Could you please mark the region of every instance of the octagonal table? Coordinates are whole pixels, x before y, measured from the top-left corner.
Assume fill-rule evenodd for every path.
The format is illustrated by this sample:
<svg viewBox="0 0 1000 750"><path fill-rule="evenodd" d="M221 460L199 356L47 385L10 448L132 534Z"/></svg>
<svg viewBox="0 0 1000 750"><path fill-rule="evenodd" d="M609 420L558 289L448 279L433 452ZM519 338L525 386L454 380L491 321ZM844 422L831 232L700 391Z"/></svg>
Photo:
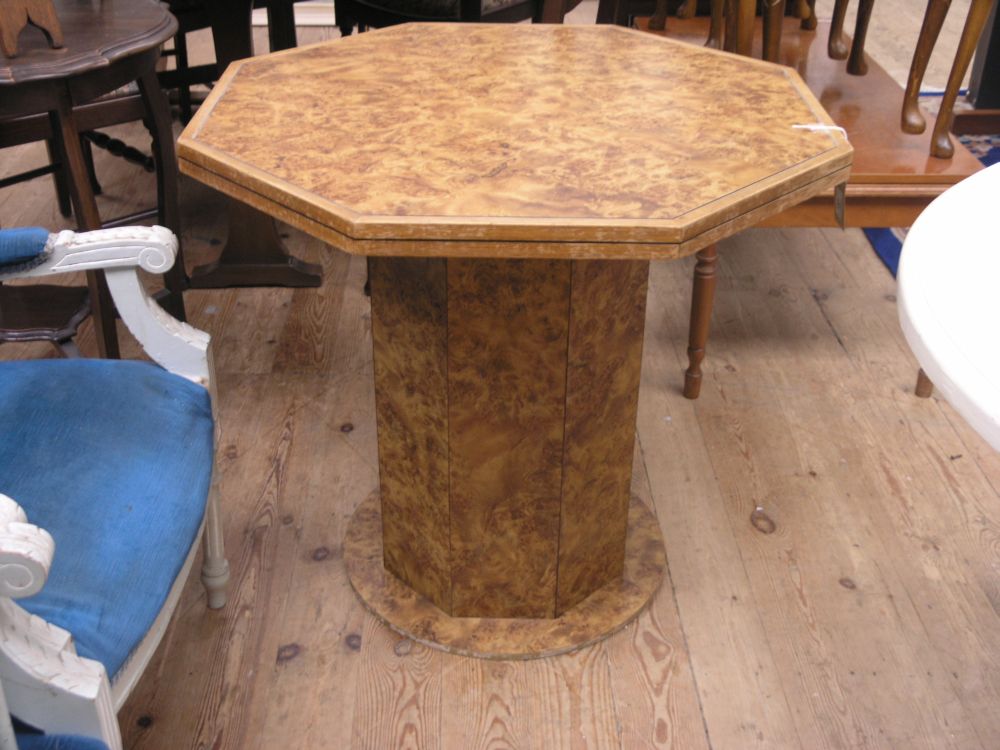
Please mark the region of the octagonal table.
<svg viewBox="0 0 1000 750"><path fill-rule="evenodd" d="M665 562L658 521L630 492L649 260L685 256L846 180L853 151L792 70L614 27L416 24L400 26L233 64L180 139L181 170L346 251L370 256L380 494L359 506L349 529L344 553L354 588L370 608L400 632L457 652L498 657L533 656L562 652L604 636L634 617L656 590Z"/></svg>

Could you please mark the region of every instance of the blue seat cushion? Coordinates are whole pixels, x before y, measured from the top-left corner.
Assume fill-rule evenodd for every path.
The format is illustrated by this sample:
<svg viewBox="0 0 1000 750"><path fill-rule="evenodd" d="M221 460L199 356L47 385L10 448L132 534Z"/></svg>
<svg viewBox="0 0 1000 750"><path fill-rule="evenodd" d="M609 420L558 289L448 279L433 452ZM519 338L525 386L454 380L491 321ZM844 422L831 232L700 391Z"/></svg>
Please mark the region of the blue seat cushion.
<svg viewBox="0 0 1000 750"><path fill-rule="evenodd" d="M100 360L43 360L0 363L0 491L23 506L30 522L52 533L57 548L48 581L40 593L18 601L25 609L73 633L79 655L103 662L111 680L141 641L163 605L193 543L204 514L213 461L213 419L206 389L148 363Z"/></svg>
<svg viewBox="0 0 1000 750"><path fill-rule="evenodd" d="M50 233L45 229L34 227L27 228L0 229L0 271L6 266L22 266L42 258Z"/></svg>
<svg viewBox="0 0 1000 750"><path fill-rule="evenodd" d="M50 735L19 733L16 737L18 750L109 750L104 742L92 738L73 735Z"/></svg>

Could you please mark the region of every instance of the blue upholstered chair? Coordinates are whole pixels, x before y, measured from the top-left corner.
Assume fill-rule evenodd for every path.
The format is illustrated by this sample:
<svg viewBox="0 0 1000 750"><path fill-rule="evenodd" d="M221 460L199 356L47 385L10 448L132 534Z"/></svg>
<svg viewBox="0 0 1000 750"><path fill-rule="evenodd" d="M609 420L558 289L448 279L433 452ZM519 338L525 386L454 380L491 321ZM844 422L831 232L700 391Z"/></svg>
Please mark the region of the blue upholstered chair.
<svg viewBox="0 0 1000 750"><path fill-rule="evenodd" d="M202 532L206 538L202 574L212 609L224 606L228 567L223 551L216 487L212 480L214 433L209 336L171 318L145 294L137 268L160 274L174 263L177 239L167 229L138 227L53 235L42 229L0 230L0 280L103 268L120 316L155 363L80 359L0 362L0 684L7 708L0 705L0 747L14 747L14 732L7 715L17 718L19 748L121 749L116 714L141 675L162 636L196 556Z"/></svg>

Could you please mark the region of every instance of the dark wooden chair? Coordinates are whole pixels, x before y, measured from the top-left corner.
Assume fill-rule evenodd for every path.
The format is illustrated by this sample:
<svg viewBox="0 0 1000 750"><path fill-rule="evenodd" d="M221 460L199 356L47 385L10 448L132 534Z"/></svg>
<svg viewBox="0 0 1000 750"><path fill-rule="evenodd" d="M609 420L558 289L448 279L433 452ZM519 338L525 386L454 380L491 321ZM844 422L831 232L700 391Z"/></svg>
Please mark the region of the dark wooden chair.
<svg viewBox="0 0 1000 750"><path fill-rule="evenodd" d="M931 155L940 158L951 158L955 152L948 132L953 118L955 103L964 77L976 47L988 20L993 0L972 0L943 97L931 141ZM952 0L929 0L911 65L901 115L901 125L904 132L914 134L923 133L927 125L918 105L919 92L928 63Z"/></svg>
<svg viewBox="0 0 1000 750"><path fill-rule="evenodd" d="M148 121L157 169L158 206L155 212L160 223L175 231L180 227L176 188L177 172L169 110L155 73L161 45L176 32L176 20L154 0L104 0L99 5L56 0L55 7L62 26L65 47L53 51L39 30L29 28L20 35L18 56L0 59L0 147L45 139L55 144L55 155L66 182L79 230L89 230L135 222L136 216L106 222L98 211L85 149L81 145L80 134L106 123L142 119ZM117 357L115 312L102 277L98 272L88 272L89 301L101 356ZM168 293L161 302L175 317L184 318L182 293L186 285L180 262L164 276ZM102 96L134 83L136 89L108 108L99 102ZM16 303L7 287L0 287L0 308L10 310ZM23 340L23 330L1 331L5 340ZM54 325L55 335L61 336L67 328ZM63 322L71 323L79 316L76 312ZM7 323L18 316L4 313Z"/></svg>
<svg viewBox="0 0 1000 750"><path fill-rule="evenodd" d="M172 54L176 61L176 69L160 73L160 80L164 88L179 90L178 100L182 122L191 120L193 105L191 95L191 85L214 83L231 60L250 55L247 30L242 27L250 21L243 18L250 7L267 9L269 47L272 52L295 47L297 43L294 14L294 3L300 0L246 0L245 9L236 4L217 3L210 0L166 0L170 10L178 22L178 31L174 38ZM211 29L216 49L217 63L189 66L186 34L203 29ZM239 13L239 18L233 18L233 11Z"/></svg>
<svg viewBox="0 0 1000 750"><path fill-rule="evenodd" d="M336 22L343 36L350 35L356 25L361 31L371 27L375 28L410 22L456 21L465 22L517 22L531 18L535 22L562 23L564 15L578 5L581 0L335 0Z"/></svg>

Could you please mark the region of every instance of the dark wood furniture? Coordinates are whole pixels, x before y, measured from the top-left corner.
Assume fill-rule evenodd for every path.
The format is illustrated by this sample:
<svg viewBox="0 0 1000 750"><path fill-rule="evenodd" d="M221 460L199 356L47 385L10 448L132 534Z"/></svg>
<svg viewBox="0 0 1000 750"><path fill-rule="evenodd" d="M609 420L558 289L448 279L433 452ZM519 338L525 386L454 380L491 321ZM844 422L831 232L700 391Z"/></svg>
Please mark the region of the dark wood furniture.
<svg viewBox="0 0 1000 750"><path fill-rule="evenodd" d="M837 60L829 58L824 41L829 36L829 22L820 22L815 31L803 30L793 19L785 19L779 61L798 72L836 123L845 129L854 149L854 161L845 192L844 224L851 227L908 227L929 203L948 188L982 168L977 159L959 144L951 160L928 156L930 134L915 136L902 133L897 126L902 89L875 61L870 61L866 77L851 76ZM684 391L687 397L697 399L712 307L717 258L714 252L706 251L699 255L694 278L689 348L690 360ZM782 227L837 227L834 191L827 191L761 222L759 226ZM705 38L708 20L696 19L671 21L666 32L671 37L696 44ZM756 40L753 52L759 54L760 42ZM934 117L924 114L933 123Z"/></svg>
<svg viewBox="0 0 1000 750"><path fill-rule="evenodd" d="M407 24L232 66L178 141L182 171L350 253L370 256L380 494L363 503L351 523L344 551L352 584L372 611L412 637L465 653L516 658L558 652L603 637L639 612L660 580L662 547L655 521L629 495L649 259L686 256L847 179L852 151L840 132L793 129L794 123L830 123L797 75L768 64L611 26ZM287 90L268 129L247 130L245 112L276 86ZM393 127L369 127L389 117Z"/></svg>
<svg viewBox="0 0 1000 750"><path fill-rule="evenodd" d="M177 23L164 7L151 0L104 0L98 4L57 0L56 7L64 33L64 49L53 50L39 30L30 27L19 37L20 49L17 57L0 61L0 143L10 143L17 133L38 125L39 120L47 118L49 127L38 139L51 137L58 145L78 226L82 230L100 229L104 224L97 207L80 138L80 110L104 94L136 81L139 93L133 98L149 121L156 156L160 222L177 232L180 226L176 191L177 171L168 105L155 75L160 45L174 34ZM114 310L101 274L93 272L88 273L89 300L96 328L99 353L104 357L116 357L118 350ZM169 293L163 300L164 306L175 315L182 318L185 281L181 262L163 276ZM0 294L8 295L5 305L13 303L9 290L0 287Z"/></svg>
<svg viewBox="0 0 1000 750"><path fill-rule="evenodd" d="M816 27L815 0L795 0L790 3L785 0L710 0L706 13L711 19L706 46L746 55L750 54L754 21L759 7L763 21L762 37L763 41L762 59L774 62L778 59L783 20L787 14L800 18L801 28L811 30ZM668 8L668 0L657 0L655 11L646 24L648 30L665 31ZM698 4L693 0L687 0L677 11L677 18L689 19L695 16ZM602 0L602 5L609 7L614 3L617 7L613 14L618 15L627 0ZM598 16L599 22L611 12L599 9Z"/></svg>
<svg viewBox="0 0 1000 750"><path fill-rule="evenodd" d="M362 31L369 27L377 28L410 22L447 21L472 22L517 22L528 19L538 22L553 23L562 23L564 15L578 5L581 0L335 0L336 21L343 37L350 35L356 25Z"/></svg>
<svg viewBox="0 0 1000 750"><path fill-rule="evenodd" d="M220 288L238 286L318 287L323 282L320 266L304 262L290 255L280 239L274 220L255 211L234 203L229 209L229 231L227 241L216 261L193 269L188 282L192 288ZM200 4L212 29L216 58L217 75L221 75L232 62L253 56L251 16L254 5L253 0L206 0ZM295 45L294 20L292 13L293 0L268 0L269 27L272 52ZM269 92L268 97L275 97L278 92Z"/></svg>
<svg viewBox="0 0 1000 750"><path fill-rule="evenodd" d="M930 154L942 158L951 158L954 153L954 146L949 135L952 114L961 84L990 13L994 0L972 0L963 30L931 137ZM916 134L922 133L926 127L926 122L919 108L918 97L924 73L952 0L929 0L910 70L901 115L901 126L904 132Z"/></svg>
<svg viewBox="0 0 1000 750"><path fill-rule="evenodd" d="M63 36L60 22L54 8L53 0L6 0L0 7L0 52L7 57L15 57L18 51L18 39L24 28L30 24L42 30L52 47L59 48L63 46Z"/></svg>

